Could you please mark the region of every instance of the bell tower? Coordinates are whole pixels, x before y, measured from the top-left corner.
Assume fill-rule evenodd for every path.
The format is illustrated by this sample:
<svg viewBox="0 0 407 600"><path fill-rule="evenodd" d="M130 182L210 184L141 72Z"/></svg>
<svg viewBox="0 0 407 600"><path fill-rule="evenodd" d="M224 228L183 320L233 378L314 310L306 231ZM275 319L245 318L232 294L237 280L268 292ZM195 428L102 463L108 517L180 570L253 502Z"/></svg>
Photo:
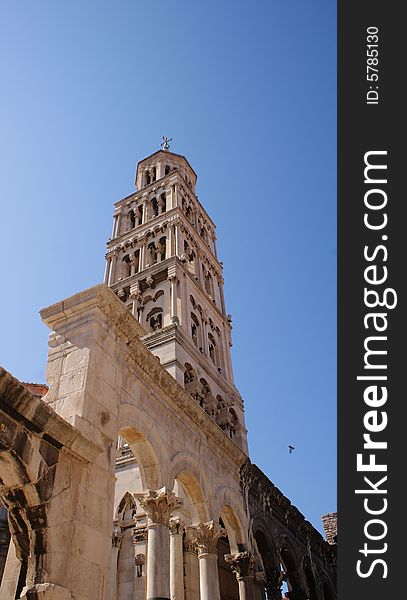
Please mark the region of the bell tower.
<svg viewBox="0 0 407 600"><path fill-rule="evenodd" d="M243 402L234 384L230 352L231 340L231 317L226 312L223 290L222 264L218 260L216 248L216 227L195 194L197 176L185 157L170 151L167 137L163 140L162 148L139 162L136 171L136 192L115 203L112 233L107 245L105 281L125 304L146 331L143 341L166 369L234 441L247 453L247 446Z"/></svg>

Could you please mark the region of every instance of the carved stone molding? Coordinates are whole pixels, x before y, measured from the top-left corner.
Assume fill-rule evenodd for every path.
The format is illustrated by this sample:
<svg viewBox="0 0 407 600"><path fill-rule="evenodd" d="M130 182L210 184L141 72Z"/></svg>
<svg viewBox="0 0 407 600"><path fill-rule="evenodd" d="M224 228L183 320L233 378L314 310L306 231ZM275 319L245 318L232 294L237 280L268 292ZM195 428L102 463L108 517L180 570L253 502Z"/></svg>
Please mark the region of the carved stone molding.
<svg viewBox="0 0 407 600"><path fill-rule="evenodd" d="M151 524L164 524L168 526L172 512L181 506L182 506L182 500L164 486L164 487L158 490L150 490L145 494L135 494L135 498L137 499L144 510L145 510Z"/></svg>
<svg viewBox="0 0 407 600"><path fill-rule="evenodd" d="M230 564L232 570L235 574L238 580L242 579L246 577L254 577L254 565L255 561L252 555L249 551L245 551L234 554L228 554L224 555L226 563Z"/></svg>
<svg viewBox="0 0 407 600"><path fill-rule="evenodd" d="M154 278L150 275L145 280L148 287L154 288Z"/></svg>
<svg viewBox="0 0 407 600"><path fill-rule="evenodd" d="M141 526L139 526L132 529L131 534L132 532L132 541L134 545L144 543L147 541L148 534L147 533L147 529L145 525Z"/></svg>
<svg viewBox="0 0 407 600"><path fill-rule="evenodd" d="M198 550L198 555L209 554L217 554L217 543L220 538L226 536L226 530L214 521L202 522L195 526L188 526L186 530L190 530L192 535L192 540L195 544Z"/></svg>
<svg viewBox="0 0 407 600"><path fill-rule="evenodd" d="M40 311L41 316L44 322L59 335L59 330L65 337L66 320L67 316L96 308L100 310L110 327L114 330L116 335L124 341L126 346L126 361L131 369L142 373L147 376L150 384L153 388L157 388L196 424L198 428L214 441L218 450L230 458L233 464L239 467L245 463L247 457L241 449L229 438L222 431L170 374L159 363L139 338L146 333L144 329L109 288L105 284L101 284L66 299Z"/></svg>
<svg viewBox="0 0 407 600"><path fill-rule="evenodd" d="M123 537L123 533L120 526L115 526L113 530L112 537L112 547L115 548L120 549L122 543Z"/></svg>

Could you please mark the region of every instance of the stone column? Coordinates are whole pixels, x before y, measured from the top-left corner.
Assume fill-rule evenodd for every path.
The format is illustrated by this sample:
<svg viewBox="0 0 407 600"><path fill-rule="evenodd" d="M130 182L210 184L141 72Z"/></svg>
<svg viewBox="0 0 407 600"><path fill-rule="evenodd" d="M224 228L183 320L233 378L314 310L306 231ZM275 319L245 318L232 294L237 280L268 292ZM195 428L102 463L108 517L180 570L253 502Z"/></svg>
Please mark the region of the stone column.
<svg viewBox="0 0 407 600"><path fill-rule="evenodd" d="M113 531L112 538L112 551L111 570L110 587L110 591L109 600L116 600L116 596L118 561L118 557L122 542L123 534L119 526L115 526Z"/></svg>
<svg viewBox="0 0 407 600"><path fill-rule="evenodd" d="M179 243L180 242L179 238L180 236L179 227L177 224L175 227L175 254L178 258L180 256L180 252Z"/></svg>
<svg viewBox="0 0 407 600"><path fill-rule="evenodd" d="M173 267L168 269L168 279L170 282L170 301L171 303L170 308L171 322L174 323L179 324L179 319L177 313L177 289L178 279L176 275L176 271L175 267Z"/></svg>
<svg viewBox="0 0 407 600"><path fill-rule="evenodd" d="M184 545L184 560L185 576L184 580L185 586L185 600L200 600L199 581L199 563L196 544L195 544L193 532L193 528L190 527L185 529Z"/></svg>
<svg viewBox="0 0 407 600"><path fill-rule="evenodd" d="M239 590L239 600L254 600L254 591L253 587L254 573L254 561L250 552L246 551L235 554L228 554L224 556L226 562L230 564L233 572L235 573L238 582Z"/></svg>
<svg viewBox="0 0 407 600"><path fill-rule="evenodd" d="M108 281L108 285L112 285L112 284L114 281L115 270L117 259L117 254L115 251L112 255L110 262L109 277Z"/></svg>
<svg viewBox="0 0 407 600"><path fill-rule="evenodd" d="M143 509L147 512L148 520L147 530L148 532L147 553L147 592L146 596L147 600L170 600L170 567L169 524L171 513L181 505L181 500L174 495L176 494L164 487L156 491L150 490L146 495L140 494L135 495Z"/></svg>
<svg viewBox="0 0 407 600"><path fill-rule="evenodd" d="M225 530L218 525L215 521L209 521L204 523L200 523L193 528L194 539L198 549L200 584L200 600L220 600L220 594L218 568L217 561L218 561L217 546L218 539L226 534Z"/></svg>
<svg viewBox="0 0 407 600"><path fill-rule="evenodd" d="M109 256L106 256L106 260L104 276L104 283L108 284L109 280L111 263L111 260Z"/></svg>
<svg viewBox="0 0 407 600"><path fill-rule="evenodd" d="M178 518L170 523L170 596L171 600L184 600L184 583L183 560L183 525Z"/></svg>
<svg viewBox="0 0 407 600"><path fill-rule="evenodd" d="M226 309L224 296L223 285L224 281L223 278L219 278L219 282L218 280L219 286L219 291L221 303L221 311L225 316L226 314Z"/></svg>
<svg viewBox="0 0 407 600"><path fill-rule="evenodd" d="M173 207L172 204L172 193L171 189L166 189L164 193L165 193L166 197L166 212L168 212Z"/></svg>
<svg viewBox="0 0 407 600"><path fill-rule="evenodd" d="M207 319L208 315L206 310L204 315L202 317L202 347L205 355L208 355L208 345L207 330L207 326L208 322Z"/></svg>
<svg viewBox="0 0 407 600"><path fill-rule="evenodd" d="M172 256L173 252L173 228L170 224L167 228L166 252L166 259L170 258Z"/></svg>
<svg viewBox="0 0 407 600"><path fill-rule="evenodd" d="M140 300L141 298L141 294L139 284L139 282L136 282L130 286L130 298L132 299L133 303L132 312L133 316L137 319L138 317L137 310L139 307Z"/></svg>
<svg viewBox="0 0 407 600"><path fill-rule="evenodd" d="M144 237L139 239L141 244L140 247L140 259L139 272L143 271L145 267L146 243L146 238Z"/></svg>
<svg viewBox="0 0 407 600"><path fill-rule="evenodd" d="M117 215L114 215L113 220L112 230L111 235L111 239L114 239L116 236L117 218L118 218Z"/></svg>
<svg viewBox="0 0 407 600"><path fill-rule="evenodd" d="M217 253L216 240L216 236L213 236L212 238L213 246L213 250L215 257L217 257Z"/></svg>

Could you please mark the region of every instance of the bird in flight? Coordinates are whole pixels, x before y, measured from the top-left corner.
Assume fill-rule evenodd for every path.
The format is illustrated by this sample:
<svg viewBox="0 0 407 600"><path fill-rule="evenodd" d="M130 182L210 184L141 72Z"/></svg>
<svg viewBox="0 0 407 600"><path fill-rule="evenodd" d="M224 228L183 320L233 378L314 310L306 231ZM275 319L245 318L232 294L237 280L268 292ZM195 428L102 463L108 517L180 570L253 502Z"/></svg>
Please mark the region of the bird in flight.
<svg viewBox="0 0 407 600"><path fill-rule="evenodd" d="M290 455L293 451L294 450L296 450L294 449L296 448L291 445L288 446L289 451Z"/></svg>

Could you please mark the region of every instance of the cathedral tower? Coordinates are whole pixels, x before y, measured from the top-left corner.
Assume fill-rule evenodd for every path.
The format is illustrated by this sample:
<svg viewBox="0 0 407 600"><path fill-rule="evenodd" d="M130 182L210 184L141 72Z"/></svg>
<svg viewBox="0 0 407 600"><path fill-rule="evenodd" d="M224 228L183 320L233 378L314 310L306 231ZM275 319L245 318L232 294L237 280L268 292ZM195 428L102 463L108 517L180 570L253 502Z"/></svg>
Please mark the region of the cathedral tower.
<svg viewBox="0 0 407 600"><path fill-rule="evenodd" d="M165 141L164 148L139 161L136 173L136 192L115 203L112 235L107 245L105 281L125 304L146 331L143 341L166 369L234 441L247 453L247 445L242 398L234 385L230 352L231 340L231 318L226 312L223 290L222 265L217 258L215 225L195 195L197 176L185 157L169 151Z"/></svg>

